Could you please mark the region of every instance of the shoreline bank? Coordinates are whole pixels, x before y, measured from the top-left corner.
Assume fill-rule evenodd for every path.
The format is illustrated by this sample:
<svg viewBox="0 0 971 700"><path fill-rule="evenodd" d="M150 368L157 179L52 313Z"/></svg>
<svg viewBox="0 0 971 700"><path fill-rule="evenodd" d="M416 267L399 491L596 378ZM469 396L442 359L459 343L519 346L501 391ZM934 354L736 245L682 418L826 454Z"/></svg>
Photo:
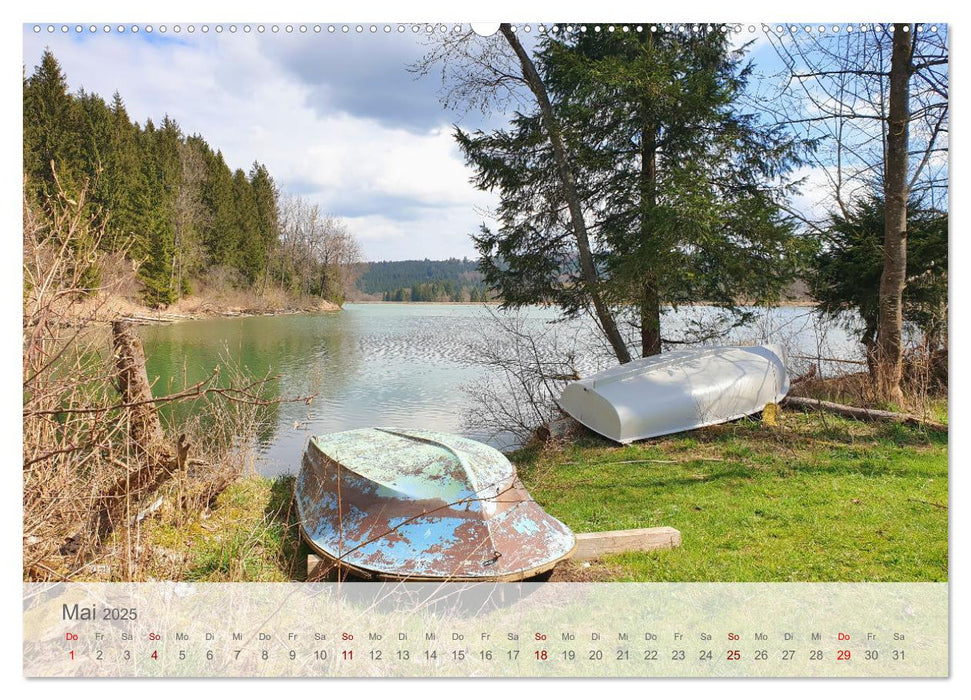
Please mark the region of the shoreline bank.
<svg viewBox="0 0 971 700"><path fill-rule="evenodd" d="M116 320L128 320L138 325L165 324L187 321L221 318L237 318L336 312L341 310L341 306L323 299L313 299L297 300L279 297L261 298L254 295L244 295L231 299L218 295L199 294L186 297L163 309L149 307L127 296L108 293L100 293L74 306L70 314L71 325L107 325Z"/></svg>

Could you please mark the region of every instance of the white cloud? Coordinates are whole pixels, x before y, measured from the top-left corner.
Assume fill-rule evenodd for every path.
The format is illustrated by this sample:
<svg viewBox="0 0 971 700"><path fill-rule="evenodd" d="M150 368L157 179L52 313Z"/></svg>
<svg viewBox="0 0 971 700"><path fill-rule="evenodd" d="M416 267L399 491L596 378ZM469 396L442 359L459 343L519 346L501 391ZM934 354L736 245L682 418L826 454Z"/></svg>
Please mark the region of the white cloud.
<svg viewBox="0 0 971 700"><path fill-rule="evenodd" d="M835 209L834 186L829 169L819 166L803 166L792 173L792 180L801 180L800 194L793 197L790 203L791 208L810 221L819 222L825 220L830 212Z"/></svg>
<svg viewBox="0 0 971 700"><path fill-rule="evenodd" d="M435 216L436 226L429 226L427 218L418 218L409 221L393 220L381 215L370 215L345 219L349 230L359 240L366 259L373 260L404 259L433 259L475 257L468 234L477 231L482 218L468 212L465 208L450 208L438 211Z"/></svg>

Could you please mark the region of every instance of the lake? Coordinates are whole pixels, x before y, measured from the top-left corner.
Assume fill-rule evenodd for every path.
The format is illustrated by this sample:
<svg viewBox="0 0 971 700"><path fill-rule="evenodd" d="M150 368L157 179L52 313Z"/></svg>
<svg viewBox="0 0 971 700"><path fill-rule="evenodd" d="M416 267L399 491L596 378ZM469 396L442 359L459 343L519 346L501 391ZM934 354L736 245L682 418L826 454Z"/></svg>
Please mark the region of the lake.
<svg viewBox="0 0 971 700"><path fill-rule="evenodd" d="M492 339L493 325L488 308L480 304L348 304L338 313L212 319L143 327L139 330L145 342L150 380L157 378L155 394L171 391L206 378L217 364L226 367L227 358L253 377L278 376L272 388L276 396L316 395L311 404L285 403L274 409L276 426L261 434L261 473L269 476L298 470L302 453L310 435L370 426L437 429L486 440L501 448L509 448L508 440L492 439L465 428L465 415L475 407L463 388L488 372L474 363L473 343ZM807 307L784 307L760 311L752 323L732 331L726 342L784 342L791 353L811 356L857 358L856 344L842 327L822 327ZM707 307L691 307L665 317L665 334L688 327L689 321L716 316L721 312ZM525 326L542 332L558 317L554 309L534 308L524 311ZM553 326L556 332L594 337L590 321L579 320ZM592 372L605 360L592 357L581 358L581 369ZM795 370L807 363L794 357L789 361ZM825 371L837 371L828 363Z"/></svg>

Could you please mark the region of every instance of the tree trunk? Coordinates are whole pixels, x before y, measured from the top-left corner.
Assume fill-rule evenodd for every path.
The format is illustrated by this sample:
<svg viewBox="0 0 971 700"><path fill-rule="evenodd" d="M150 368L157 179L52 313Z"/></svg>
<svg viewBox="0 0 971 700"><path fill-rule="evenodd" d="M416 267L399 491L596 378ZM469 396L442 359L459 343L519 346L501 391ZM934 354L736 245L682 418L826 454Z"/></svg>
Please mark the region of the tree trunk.
<svg viewBox="0 0 971 700"><path fill-rule="evenodd" d="M534 95L539 105L543 124L551 143L558 176L562 184L577 244L579 261L583 278L592 300L599 323L619 362L623 364L631 360L630 354L617 327L614 319L600 292L600 281L593 258L582 208L569 162L565 145L546 89L532 61L508 23L500 24L501 32L518 57L524 78Z"/></svg>
<svg viewBox="0 0 971 700"><path fill-rule="evenodd" d="M119 524L125 521L128 507L155 491L185 465L190 447L185 435L180 436L175 446L168 443L156 410L146 372L144 352L141 341L135 332L133 324L128 321L114 321L113 326L114 353L119 389L123 404L127 405L129 435L143 464L120 477L108 490L101 494L95 514L95 529L99 543Z"/></svg>
<svg viewBox="0 0 971 700"><path fill-rule="evenodd" d="M656 161L657 141L657 132L652 124L644 124L641 130L641 168L640 172L641 222L641 239L644 244L652 235L648 213L653 210L657 202L657 165ZM660 321L661 313L659 294L655 279L651 275L643 284L640 304L641 342L642 358L659 354L662 350ZM647 105L643 105L646 114Z"/></svg>
<svg viewBox="0 0 971 700"><path fill-rule="evenodd" d="M648 282L643 286L643 297L641 301L641 334L642 356L647 357L660 354L662 349L661 344L660 317L660 304L657 292L652 283Z"/></svg>
<svg viewBox="0 0 971 700"><path fill-rule="evenodd" d="M862 336L862 343L865 349L865 356L867 367L871 377L876 377L876 320L872 321L868 320Z"/></svg>
<svg viewBox="0 0 971 700"><path fill-rule="evenodd" d="M911 69L911 32L905 30L907 25L895 24L892 44L886 166L884 182L885 208L885 224L883 250L884 263L879 292L879 312L876 354L876 390L882 398L899 404L904 400L901 389L902 367L902 297L906 282L908 167L909 84Z"/></svg>
<svg viewBox="0 0 971 700"><path fill-rule="evenodd" d="M157 413L147 375L144 351L141 342L131 321L113 321L113 336L114 356L117 373L118 389L124 404L134 404L128 409L129 417L129 433L132 440L142 452L154 457L156 453L169 451L164 431Z"/></svg>

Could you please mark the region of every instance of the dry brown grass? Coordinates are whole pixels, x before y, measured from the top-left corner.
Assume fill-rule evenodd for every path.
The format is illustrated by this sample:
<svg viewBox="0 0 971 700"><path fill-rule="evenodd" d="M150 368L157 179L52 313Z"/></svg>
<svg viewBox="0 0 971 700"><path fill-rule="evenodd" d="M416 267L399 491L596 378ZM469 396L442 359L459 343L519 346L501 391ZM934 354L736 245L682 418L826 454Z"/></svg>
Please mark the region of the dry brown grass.
<svg viewBox="0 0 971 700"><path fill-rule="evenodd" d="M318 312L335 311L340 308L331 302L315 297L300 297L275 287L262 290L200 285L198 292L182 298L163 309L150 308L140 301L142 286L129 262L117 254L103 256L104 268L114 271L110 276L106 275L100 287L89 292L78 298L59 300L55 305L58 316L65 325L106 324L117 318L166 321L242 315L268 315L281 313Z"/></svg>
<svg viewBox="0 0 971 700"><path fill-rule="evenodd" d="M885 409L908 412L923 417L946 422L948 394L947 371L947 351L930 354L917 350L910 351L906 357L904 379L902 386L905 402L903 406L888 405L879 398L871 375L864 371L826 378L810 377L793 383L790 395L812 398L857 407Z"/></svg>
<svg viewBox="0 0 971 700"><path fill-rule="evenodd" d="M793 384L790 393L792 395L818 399L855 406L868 406L872 404L875 396L873 392L871 379L867 372L858 372L840 376L821 379L817 377L812 377Z"/></svg>
<svg viewBox="0 0 971 700"><path fill-rule="evenodd" d="M132 580L142 579L154 555L141 529L154 517L177 526L210 507L219 493L252 466L256 433L268 402L259 397L263 383L230 375L227 388L206 387L184 400L195 401L192 421L177 428L192 445L186 466L160 488L124 492L123 516L107 537L96 526L104 498L143 467L148 455L133 443L129 430L130 408L123 403L116 388L117 375L105 332L96 324L119 313L105 302L127 281L124 275L91 274L119 268L99 250L104 230L93 225L83 193L74 200L62 195L41 211L24 201L23 396L23 580L38 581L101 578ZM92 289L90 280L97 279L101 286Z"/></svg>
<svg viewBox="0 0 971 700"><path fill-rule="evenodd" d="M240 288L230 285L208 283L210 284L198 284L196 293L181 299L165 309L166 313L202 317L239 314L254 315L282 312L319 311L331 311L339 308L336 304L316 297L304 297L287 292L279 287L255 288Z"/></svg>

